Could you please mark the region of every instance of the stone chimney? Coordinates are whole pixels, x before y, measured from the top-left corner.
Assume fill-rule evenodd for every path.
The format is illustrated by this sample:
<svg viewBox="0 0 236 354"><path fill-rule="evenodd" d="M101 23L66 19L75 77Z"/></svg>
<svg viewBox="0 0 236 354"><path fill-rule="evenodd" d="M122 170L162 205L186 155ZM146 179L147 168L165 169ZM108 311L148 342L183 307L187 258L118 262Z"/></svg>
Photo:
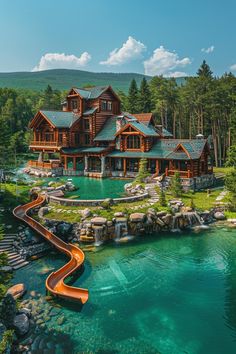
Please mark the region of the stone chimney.
<svg viewBox="0 0 236 354"><path fill-rule="evenodd" d="M125 120L123 115L119 115L121 116L117 116L116 121L116 132L118 132L125 124Z"/></svg>

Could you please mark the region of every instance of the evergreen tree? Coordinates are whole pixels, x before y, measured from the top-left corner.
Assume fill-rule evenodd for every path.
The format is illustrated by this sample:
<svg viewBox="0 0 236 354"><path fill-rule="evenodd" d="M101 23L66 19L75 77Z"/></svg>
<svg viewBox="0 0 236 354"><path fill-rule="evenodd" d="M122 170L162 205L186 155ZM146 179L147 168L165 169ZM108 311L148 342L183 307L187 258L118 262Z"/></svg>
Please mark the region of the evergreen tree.
<svg viewBox="0 0 236 354"><path fill-rule="evenodd" d="M180 197L182 194L182 188L180 174L179 172L175 172L174 176L171 179L170 189L173 196L176 197Z"/></svg>
<svg viewBox="0 0 236 354"><path fill-rule="evenodd" d="M138 174L135 180L135 182L140 183L144 182L145 178L147 178L149 174L147 170L147 159L145 158L141 158L139 165L139 169Z"/></svg>
<svg viewBox="0 0 236 354"><path fill-rule="evenodd" d="M159 202L161 206L165 206L167 205L165 193L163 188L161 188L160 193Z"/></svg>
<svg viewBox="0 0 236 354"><path fill-rule="evenodd" d="M141 82L140 86L139 95L139 107L140 113L147 113L151 112L152 108L151 95L149 88L149 86L145 77L144 77Z"/></svg>
<svg viewBox="0 0 236 354"><path fill-rule="evenodd" d="M236 209L236 168L233 168L231 171L226 174L225 181L225 185L226 187L231 193L232 194L230 202L231 202L231 207L232 211L235 211Z"/></svg>
<svg viewBox="0 0 236 354"><path fill-rule="evenodd" d="M236 145L231 146L228 150L227 155L226 166L228 167L232 167L236 168Z"/></svg>
<svg viewBox="0 0 236 354"><path fill-rule="evenodd" d="M209 65L207 64L205 60L203 60L203 62L197 72L198 77L211 78L212 78L212 74L213 74L211 70Z"/></svg>
<svg viewBox="0 0 236 354"><path fill-rule="evenodd" d="M130 84L127 100L127 108L130 114L131 113L139 113L139 106L138 108L139 100L138 89L137 84L135 80L136 79L133 79Z"/></svg>

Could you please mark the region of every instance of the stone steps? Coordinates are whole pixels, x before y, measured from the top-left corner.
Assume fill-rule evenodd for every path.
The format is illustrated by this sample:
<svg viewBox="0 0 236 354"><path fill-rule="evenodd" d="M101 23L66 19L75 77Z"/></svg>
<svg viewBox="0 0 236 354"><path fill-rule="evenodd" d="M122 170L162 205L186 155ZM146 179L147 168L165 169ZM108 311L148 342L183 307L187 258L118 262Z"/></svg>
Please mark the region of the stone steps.
<svg viewBox="0 0 236 354"><path fill-rule="evenodd" d="M27 261L22 260L22 262L18 264L13 266L14 270L20 269L21 268L29 264L29 262Z"/></svg>
<svg viewBox="0 0 236 354"><path fill-rule="evenodd" d="M22 257L17 253L13 253L9 255L9 251L8 254L8 258L9 262L11 260L17 259L15 258Z"/></svg>

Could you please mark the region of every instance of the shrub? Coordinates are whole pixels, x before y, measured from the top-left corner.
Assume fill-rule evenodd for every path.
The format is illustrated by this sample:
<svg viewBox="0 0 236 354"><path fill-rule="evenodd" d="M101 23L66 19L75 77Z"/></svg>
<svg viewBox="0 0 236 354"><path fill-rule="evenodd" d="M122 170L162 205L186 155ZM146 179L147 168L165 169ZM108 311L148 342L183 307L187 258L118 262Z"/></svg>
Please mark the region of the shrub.
<svg viewBox="0 0 236 354"><path fill-rule="evenodd" d="M181 183L180 173L179 172L175 172L174 176L171 179L170 189L173 196L176 197L180 197L182 195L183 191Z"/></svg>
<svg viewBox="0 0 236 354"><path fill-rule="evenodd" d="M166 206L167 205L165 193L163 189L161 189L160 194L159 202L161 206Z"/></svg>

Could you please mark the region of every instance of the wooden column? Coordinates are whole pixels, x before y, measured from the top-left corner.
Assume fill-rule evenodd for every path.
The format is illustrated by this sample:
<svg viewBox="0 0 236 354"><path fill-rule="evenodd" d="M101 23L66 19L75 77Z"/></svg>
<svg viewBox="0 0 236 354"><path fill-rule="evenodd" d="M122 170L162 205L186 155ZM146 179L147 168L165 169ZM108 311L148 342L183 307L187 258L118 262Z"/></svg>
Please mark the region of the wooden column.
<svg viewBox="0 0 236 354"><path fill-rule="evenodd" d="M126 158L124 158L123 163L124 176L126 176L127 163Z"/></svg>
<svg viewBox="0 0 236 354"><path fill-rule="evenodd" d="M160 161L156 160L156 174L159 174L159 162Z"/></svg>
<svg viewBox="0 0 236 354"><path fill-rule="evenodd" d="M67 156L65 154L64 159L64 169L67 170L68 168L67 160Z"/></svg>

